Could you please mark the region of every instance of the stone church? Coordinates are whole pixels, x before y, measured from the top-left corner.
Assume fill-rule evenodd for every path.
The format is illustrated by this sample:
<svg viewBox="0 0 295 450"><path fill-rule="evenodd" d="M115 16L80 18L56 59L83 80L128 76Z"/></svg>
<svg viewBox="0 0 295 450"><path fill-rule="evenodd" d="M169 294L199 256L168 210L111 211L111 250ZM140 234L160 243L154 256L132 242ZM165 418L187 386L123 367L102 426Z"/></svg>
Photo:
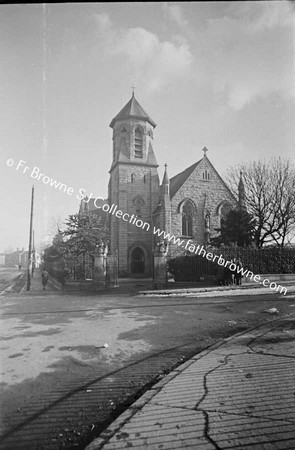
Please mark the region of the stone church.
<svg viewBox="0 0 295 450"><path fill-rule="evenodd" d="M222 179L207 156L207 148L203 149L203 157L192 165L169 179L166 164L162 182L159 181L158 166L154 149L156 123L137 101L133 92L131 99L111 121L110 126L113 131L113 149L108 190L108 205L115 204L122 211L133 215L150 224L149 230L138 227L111 214L106 214L110 233L110 251L118 253L119 276L152 276L153 252L160 238L154 234L154 227L181 238L185 242L189 239L196 245L206 245L211 237L217 234L216 229L220 228L222 219L238 205L238 201ZM172 257L185 253L184 248L169 242L168 253ZM244 190L240 180L240 193ZM92 209L91 203L88 209Z"/></svg>

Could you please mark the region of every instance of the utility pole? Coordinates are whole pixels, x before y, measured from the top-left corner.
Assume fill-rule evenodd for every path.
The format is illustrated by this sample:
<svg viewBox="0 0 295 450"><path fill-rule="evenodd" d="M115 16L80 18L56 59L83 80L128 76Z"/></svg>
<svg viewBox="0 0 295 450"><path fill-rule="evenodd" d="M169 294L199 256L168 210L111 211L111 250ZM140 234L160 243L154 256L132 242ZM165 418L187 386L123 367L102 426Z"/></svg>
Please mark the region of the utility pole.
<svg viewBox="0 0 295 450"><path fill-rule="evenodd" d="M27 274L27 290L30 290L31 280L30 268L31 262L31 255L32 241L32 237L33 217L33 213L34 193L34 186L32 187L31 204L30 222L29 241L28 261Z"/></svg>
<svg viewBox="0 0 295 450"><path fill-rule="evenodd" d="M33 279L35 264L35 245L34 230L33 228L32 235L32 257L31 272L31 276Z"/></svg>

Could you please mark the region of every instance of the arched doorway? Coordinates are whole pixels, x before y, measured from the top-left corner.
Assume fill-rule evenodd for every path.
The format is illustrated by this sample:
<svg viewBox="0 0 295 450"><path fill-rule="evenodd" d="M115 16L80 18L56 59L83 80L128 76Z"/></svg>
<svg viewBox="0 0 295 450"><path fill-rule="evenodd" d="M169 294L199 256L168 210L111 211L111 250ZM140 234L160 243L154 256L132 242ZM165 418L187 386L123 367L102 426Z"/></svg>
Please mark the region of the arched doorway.
<svg viewBox="0 0 295 450"><path fill-rule="evenodd" d="M131 253L131 273L134 274L144 274L145 272L145 256L144 252L140 247L136 247Z"/></svg>

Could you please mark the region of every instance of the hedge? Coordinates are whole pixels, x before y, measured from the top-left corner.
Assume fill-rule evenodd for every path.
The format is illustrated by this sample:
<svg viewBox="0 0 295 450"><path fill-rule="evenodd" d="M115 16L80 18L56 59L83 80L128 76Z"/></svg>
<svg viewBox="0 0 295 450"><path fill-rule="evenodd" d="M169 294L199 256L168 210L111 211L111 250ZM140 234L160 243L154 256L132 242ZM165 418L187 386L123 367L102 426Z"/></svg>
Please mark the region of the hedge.
<svg viewBox="0 0 295 450"><path fill-rule="evenodd" d="M255 274L279 274L295 273L295 249L265 248L257 249L225 247L220 249L207 248L207 253L212 253L215 255L222 256L223 260L230 261L239 258L243 267L251 271ZM168 266L169 270L174 276L175 281L199 281L200 277L216 275L218 266L217 262L208 261L204 256L194 255L181 256L168 260Z"/></svg>

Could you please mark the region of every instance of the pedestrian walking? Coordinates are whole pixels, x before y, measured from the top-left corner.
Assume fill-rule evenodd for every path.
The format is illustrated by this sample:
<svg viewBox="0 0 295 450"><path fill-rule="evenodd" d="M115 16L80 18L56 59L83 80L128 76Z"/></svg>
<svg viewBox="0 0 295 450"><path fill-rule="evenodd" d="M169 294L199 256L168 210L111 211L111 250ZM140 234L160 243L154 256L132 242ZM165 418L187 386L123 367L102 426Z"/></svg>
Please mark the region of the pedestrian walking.
<svg viewBox="0 0 295 450"><path fill-rule="evenodd" d="M238 258L235 263L236 265L236 269L234 275L234 284L237 285L241 285L242 283L241 278L242 280L242 275L240 270L242 267L241 261Z"/></svg>
<svg viewBox="0 0 295 450"><path fill-rule="evenodd" d="M43 288L44 291L47 284L49 276L48 272L44 269L43 269L41 273L42 282Z"/></svg>

